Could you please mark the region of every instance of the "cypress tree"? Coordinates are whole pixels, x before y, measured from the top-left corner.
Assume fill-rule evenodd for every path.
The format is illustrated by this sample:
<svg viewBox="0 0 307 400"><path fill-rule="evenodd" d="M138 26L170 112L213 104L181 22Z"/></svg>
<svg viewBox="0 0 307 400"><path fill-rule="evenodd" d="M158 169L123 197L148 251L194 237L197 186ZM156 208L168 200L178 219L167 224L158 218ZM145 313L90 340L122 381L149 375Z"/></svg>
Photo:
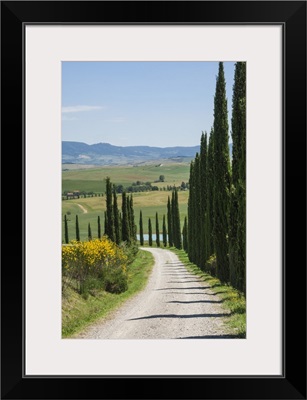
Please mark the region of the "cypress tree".
<svg viewBox="0 0 307 400"><path fill-rule="evenodd" d="M195 195L194 172L194 161L191 161L190 165L189 186L188 210L188 218L189 222L187 232L188 242L189 246L188 251L189 260L192 262L195 262L195 215L194 211L195 201L194 202Z"/></svg>
<svg viewBox="0 0 307 400"><path fill-rule="evenodd" d="M182 229L183 243L183 248L185 252L188 252L188 230L187 217L185 217L184 222L183 231Z"/></svg>
<svg viewBox="0 0 307 400"><path fill-rule="evenodd" d="M194 206L193 204L194 212L194 254L194 261L198 267L202 267L201 262L201 248L203 248L202 238L201 235L202 231L201 224L202 226L201 205L201 198L200 175L200 157L197 152L194 163Z"/></svg>
<svg viewBox="0 0 307 400"><path fill-rule="evenodd" d="M157 247L160 247L160 236L159 227L158 214L156 211L156 241Z"/></svg>
<svg viewBox="0 0 307 400"><path fill-rule="evenodd" d="M123 239L122 238L122 215L120 211L119 212L119 231L120 237L120 241L121 243Z"/></svg>
<svg viewBox="0 0 307 400"><path fill-rule="evenodd" d="M139 228L140 226L140 245L143 246L144 244L143 228L143 224L142 211L140 211Z"/></svg>
<svg viewBox="0 0 307 400"><path fill-rule="evenodd" d="M113 211L112 190L112 185L109 177L107 177L106 180L106 221L105 225L106 229L105 232L107 236L108 236L110 240L115 241L114 228L114 216Z"/></svg>
<svg viewBox="0 0 307 400"><path fill-rule="evenodd" d="M177 219L177 223L178 241L178 249L182 249L182 240L181 229L180 216L179 205L178 192L176 188L175 190L175 199L176 203Z"/></svg>
<svg viewBox="0 0 307 400"><path fill-rule="evenodd" d="M223 63L219 62L219 71L216 84L216 89L214 101L214 190L214 231L215 245L217 264L217 274L219 279L223 282L229 282L228 238L229 196L230 182L228 132L228 119L227 110L226 87Z"/></svg>
<svg viewBox="0 0 307 400"><path fill-rule="evenodd" d="M173 224L173 228L174 244L177 249L181 249L182 247L181 229L180 226L180 215L179 210L178 193L176 187L173 191L172 198L172 204Z"/></svg>
<svg viewBox="0 0 307 400"><path fill-rule="evenodd" d="M207 133L202 133L201 139L200 154L200 190L200 267L204 268L209 257L207 238L207 230L206 232L207 224L207 217L208 219L207 210L207 190L208 192L207 180Z"/></svg>
<svg viewBox="0 0 307 400"><path fill-rule="evenodd" d="M65 243L68 244L69 242L68 230L68 226L66 214L64 216L64 223L65 239Z"/></svg>
<svg viewBox="0 0 307 400"><path fill-rule="evenodd" d="M152 246L152 227L151 220L149 217L148 224L148 234L149 246Z"/></svg>
<svg viewBox="0 0 307 400"><path fill-rule="evenodd" d="M175 196L174 189L172 190L171 207L171 214L172 228L173 244L177 249L177 239L176 235L177 231L176 228L175 211Z"/></svg>
<svg viewBox="0 0 307 400"><path fill-rule="evenodd" d="M242 62L237 62L235 68L232 109L232 141L233 145L232 152L232 175L231 188L230 211L229 238L230 281L232 285L245 293L246 287L245 281L246 269L246 198L246 127L246 63Z"/></svg>
<svg viewBox="0 0 307 400"><path fill-rule="evenodd" d="M119 213L117 199L116 188L114 184L113 186L113 205L114 223L114 235L116 244L120 244L121 240L120 230Z"/></svg>
<svg viewBox="0 0 307 400"><path fill-rule="evenodd" d="M172 219L172 214L170 198L168 195L167 211L167 215L168 231L168 238L169 246L172 247L173 245L173 236Z"/></svg>
<svg viewBox="0 0 307 400"><path fill-rule="evenodd" d="M100 240L101 236L101 228L100 217L99 215L97 220L98 228L98 237Z"/></svg>
<svg viewBox="0 0 307 400"><path fill-rule="evenodd" d="M166 221L165 215L163 215L163 243L164 247L167 247L167 236Z"/></svg>
<svg viewBox="0 0 307 400"><path fill-rule="evenodd" d="M88 223L88 240L91 241L92 240L92 236L90 223Z"/></svg>
<svg viewBox="0 0 307 400"><path fill-rule="evenodd" d="M75 225L76 229L76 240L79 241L80 241L80 235L79 228L78 215L76 215L76 227Z"/></svg>
<svg viewBox="0 0 307 400"><path fill-rule="evenodd" d="M104 233L106 236L107 225L106 227L107 220L106 211L104 211Z"/></svg>
<svg viewBox="0 0 307 400"><path fill-rule="evenodd" d="M131 213L130 196L128 195L126 196L127 210L127 214L129 229L129 241L131 244L131 240L133 236L132 225L131 217Z"/></svg>
<svg viewBox="0 0 307 400"><path fill-rule="evenodd" d="M128 206L127 201L128 199L124 190L122 193L122 240L128 242L126 243L130 244L130 228L128 210Z"/></svg>
<svg viewBox="0 0 307 400"><path fill-rule="evenodd" d="M213 129L211 129L209 140L208 148L207 167L206 171L207 177L207 213L208 217L206 223L207 250L208 254L208 258L215 253L214 246L214 207L213 209L214 204L213 200L214 194L214 138Z"/></svg>
<svg viewBox="0 0 307 400"><path fill-rule="evenodd" d="M246 294L246 62L240 63L239 74L240 78L239 78L241 90L240 93L240 106L239 111L240 117L238 118L241 124L241 156L239 164L239 179L238 188L239 186L238 195L239 202L238 215L238 236L237 234L238 242L238 261L239 259L238 267L239 271L238 273L239 279L238 284L238 288Z"/></svg>
<svg viewBox="0 0 307 400"><path fill-rule="evenodd" d="M134 215L133 200L132 193L130 196L129 206L130 210L129 214L130 218L130 225L131 241L136 241L136 228Z"/></svg>

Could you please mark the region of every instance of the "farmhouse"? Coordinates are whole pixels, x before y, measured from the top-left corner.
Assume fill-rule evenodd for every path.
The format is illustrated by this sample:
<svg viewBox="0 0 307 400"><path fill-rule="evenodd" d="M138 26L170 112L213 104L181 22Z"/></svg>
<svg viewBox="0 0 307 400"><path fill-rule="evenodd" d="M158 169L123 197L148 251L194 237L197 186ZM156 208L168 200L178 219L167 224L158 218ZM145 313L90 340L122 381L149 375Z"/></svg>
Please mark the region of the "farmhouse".
<svg viewBox="0 0 307 400"><path fill-rule="evenodd" d="M66 193L66 195L67 199L76 198L80 198L80 191L78 190L75 191Z"/></svg>

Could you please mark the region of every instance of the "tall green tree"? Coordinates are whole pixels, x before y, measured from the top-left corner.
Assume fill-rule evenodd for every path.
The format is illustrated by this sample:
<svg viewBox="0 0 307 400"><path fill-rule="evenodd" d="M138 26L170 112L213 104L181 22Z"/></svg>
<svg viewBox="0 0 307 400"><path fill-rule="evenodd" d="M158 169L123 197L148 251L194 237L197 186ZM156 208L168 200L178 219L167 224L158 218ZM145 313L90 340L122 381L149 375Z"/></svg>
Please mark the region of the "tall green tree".
<svg viewBox="0 0 307 400"><path fill-rule="evenodd" d="M159 225L158 214L156 211L156 241L157 247L160 247L160 238Z"/></svg>
<svg viewBox="0 0 307 400"><path fill-rule="evenodd" d="M90 223L88 223L88 240L91 241L92 240L92 236Z"/></svg>
<svg viewBox="0 0 307 400"><path fill-rule="evenodd" d="M75 226L76 230L76 240L79 241L80 241L80 235L79 226L78 215L76 215L76 222Z"/></svg>
<svg viewBox="0 0 307 400"><path fill-rule="evenodd" d="M183 239L183 248L185 252L188 252L188 230L187 217L185 217L184 222L182 233Z"/></svg>
<svg viewBox="0 0 307 400"><path fill-rule="evenodd" d="M119 223L120 237L121 243L123 239L122 238L122 214L119 210Z"/></svg>
<svg viewBox="0 0 307 400"><path fill-rule="evenodd" d="M216 90L214 100L214 231L215 245L217 264L217 274L219 279L223 282L229 282L229 277L228 241L229 196L230 184L230 168L229 157L228 114L227 109L226 86L223 63L220 61L218 75L216 85Z"/></svg>
<svg viewBox="0 0 307 400"><path fill-rule="evenodd" d="M114 220L112 192L112 185L109 177L107 177L106 180L106 222L105 224L106 228L105 233L109 238L111 240L115 243L114 224Z"/></svg>
<svg viewBox="0 0 307 400"><path fill-rule="evenodd" d="M119 218L119 214L117 198L116 189L115 185L113 185L113 206L114 224L114 236L116 244L120 244L121 240L120 223Z"/></svg>
<svg viewBox="0 0 307 400"><path fill-rule="evenodd" d="M171 206L172 216L173 236L174 245L177 249L181 249L182 247L181 231L180 224L179 201L178 203L178 193L176 188L174 188L172 194L172 199Z"/></svg>
<svg viewBox="0 0 307 400"><path fill-rule="evenodd" d="M202 227L203 219L201 213L202 209L201 202L201 193L200 170L200 156L197 152L194 163L194 207L193 205L194 211L194 252L195 262L197 266L202 267L201 260L201 249L203 249L202 236Z"/></svg>
<svg viewBox="0 0 307 400"><path fill-rule="evenodd" d="M246 288L246 216L246 121L246 62L237 62L235 66L235 72L232 103L232 141L233 145L232 150L232 174L231 187L230 210L229 240L230 283L241 291L245 292Z"/></svg>
<svg viewBox="0 0 307 400"><path fill-rule="evenodd" d="M127 193L126 197L127 211L127 215L129 230L129 243L131 243L131 239L133 235L132 231L131 216L131 210L130 201L130 197Z"/></svg>
<svg viewBox="0 0 307 400"><path fill-rule="evenodd" d="M168 238L169 246L172 247L174 243L173 242L173 235L172 218L172 213L170 197L168 195L167 210L167 215L168 233Z"/></svg>
<svg viewBox="0 0 307 400"><path fill-rule="evenodd" d="M204 248L203 238L202 234L203 230L202 224L204 223L204 216L202 213L203 208L201 202L202 185L204 184L201 174L201 158L199 153L197 152L194 160L190 168L190 196L188 210L189 229L188 236L188 241L190 245L189 256L190 260L194 263L201 268L203 268L202 257L202 252Z"/></svg>
<svg viewBox="0 0 307 400"><path fill-rule="evenodd" d="M100 217L99 215L97 219L98 229L98 237L100 240L101 236L101 228Z"/></svg>
<svg viewBox="0 0 307 400"><path fill-rule="evenodd" d="M177 232L178 241L177 242L178 246L177 247L178 249L182 249L182 240L181 229L180 216L179 205L178 192L176 188L175 189L175 196L176 212L176 216L177 222L176 226Z"/></svg>
<svg viewBox="0 0 307 400"><path fill-rule="evenodd" d="M189 243L188 254L189 260L194 263L196 262L195 249L196 245L195 242L196 230L195 203L195 177L194 168L195 162L193 159L190 164L189 187L188 210L188 218L189 222L187 231L188 243Z"/></svg>
<svg viewBox="0 0 307 400"><path fill-rule="evenodd" d="M122 193L122 240L130 244L130 227L128 211L127 198L126 193L124 190Z"/></svg>
<svg viewBox="0 0 307 400"><path fill-rule="evenodd" d="M213 199L214 195L214 140L213 127L209 137L208 149L207 166L206 170L207 180L207 214L208 218L206 220L206 232L207 250L208 258L215 253L214 246L214 203Z"/></svg>
<svg viewBox="0 0 307 400"><path fill-rule="evenodd" d="M148 224L148 236L149 246L152 246L152 227L151 220L149 217Z"/></svg>
<svg viewBox="0 0 307 400"><path fill-rule="evenodd" d="M201 269L204 269L206 265L206 262L210 255L208 249L208 245L207 234L208 236L207 227L207 220L208 216L207 209L207 193L208 189L207 176L207 132L202 134L201 138L200 153L199 180L199 185L200 195L199 199L200 205L200 239L199 243L200 247L199 260Z"/></svg>
<svg viewBox="0 0 307 400"><path fill-rule="evenodd" d="M163 226L162 230L163 234L163 243L164 247L167 247L167 236L166 221L165 215L163 215Z"/></svg>
<svg viewBox="0 0 307 400"><path fill-rule="evenodd" d="M131 241L136 241L136 227L134 215L133 198L132 194L131 193L130 198L129 204L130 210L129 214L130 218L130 227Z"/></svg>
<svg viewBox="0 0 307 400"><path fill-rule="evenodd" d="M177 234L176 228L175 211L175 198L174 187L172 191L171 204L171 210L172 216L171 214L172 223L172 227L173 243L176 248L177 246L177 241L176 232Z"/></svg>
<svg viewBox="0 0 307 400"><path fill-rule="evenodd" d="M104 234L106 235L107 228L106 224L107 222L106 211L104 211Z"/></svg>
<svg viewBox="0 0 307 400"><path fill-rule="evenodd" d="M143 222L142 211L140 211L139 225L140 231L140 245L143 246L144 244L143 226Z"/></svg>
<svg viewBox="0 0 307 400"><path fill-rule="evenodd" d="M67 244L69 243L68 228L68 224L66 214L64 216L64 229L65 235L64 233L65 239L65 243Z"/></svg>

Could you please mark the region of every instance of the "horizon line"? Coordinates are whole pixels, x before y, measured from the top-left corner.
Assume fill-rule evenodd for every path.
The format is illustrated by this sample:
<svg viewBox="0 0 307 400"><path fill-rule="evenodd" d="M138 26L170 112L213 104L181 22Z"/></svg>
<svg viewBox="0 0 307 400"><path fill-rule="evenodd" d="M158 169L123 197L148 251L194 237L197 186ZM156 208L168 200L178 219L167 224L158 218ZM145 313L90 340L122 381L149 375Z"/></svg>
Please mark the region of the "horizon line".
<svg viewBox="0 0 307 400"><path fill-rule="evenodd" d="M124 146L126 145L119 145L113 144L106 142L89 143L73 140L60 140L63 142L67 142L80 143L85 144L89 146L100 144L105 144L116 147L152 147L161 148L166 149L164 148L181 147L200 147L200 144L194 145L181 145L165 146L165 147L154 145L148 145L144 144L132 145ZM231 145L232 143L232 141L227 144Z"/></svg>

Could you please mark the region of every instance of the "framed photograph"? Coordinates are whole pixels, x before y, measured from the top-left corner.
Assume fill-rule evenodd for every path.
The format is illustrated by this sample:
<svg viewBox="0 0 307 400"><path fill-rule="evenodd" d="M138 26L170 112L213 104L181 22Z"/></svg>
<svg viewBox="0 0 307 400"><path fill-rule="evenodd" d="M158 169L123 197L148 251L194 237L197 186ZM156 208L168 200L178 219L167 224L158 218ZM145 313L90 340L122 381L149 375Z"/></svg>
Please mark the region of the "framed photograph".
<svg viewBox="0 0 307 400"><path fill-rule="evenodd" d="M2 399L73 399L115 398L306 399L306 236L298 230L302 220L305 228L306 207L306 3L302 1L251 2L1 2L2 146L5 165L11 164L12 157L23 174L7 171L2 193L12 193L3 208L3 237L10 252L2 264ZM130 317L130 330L122 325L127 317L107 326L103 334L96 326L85 334L71 315L80 308L78 301L96 299L98 276L111 302L127 290L127 280L133 271L125 268L133 243L143 240L143 225L150 250L163 273L149 296L134 298L145 306ZM244 220L244 239L233 228L219 235L229 245L223 254L218 234L223 230L219 209L224 209L222 194L225 187L219 186L232 165L232 176L237 172L226 192L232 228ZM174 245L179 258L182 246L193 266L206 259L201 276L190 275L182 266L182 258L157 259L163 254L175 254L160 248ZM210 181L205 177L214 176L213 234L207 226L210 226L210 203L200 189ZM231 288L245 302L233 309L222 308ZM195 238L200 231L214 237L214 251L209 251L210 241L206 242L204 251ZM12 252L12 241L22 225L21 259ZM215 292L198 280L209 272L219 281ZM102 254L107 254L100 272L97 259L85 261L86 245L101 260ZM206 168L211 150L215 160L212 176L194 172ZM222 321L233 316L232 329L222 330ZM222 269L222 254L229 260L230 273ZM197 216L198 208L209 217L202 224ZM166 228L167 210L170 210L172 222ZM245 217L240 221L231 206ZM241 266L246 253L246 275ZM154 245L151 250L152 226L155 234ZM78 264L77 253L82 254L83 264ZM165 309L155 307L159 298ZM240 124L240 136L236 136L236 125ZM163 198L164 220L159 202ZM121 211L114 211L121 198ZM227 161L218 157L227 152ZM150 202L142 192L150 192ZM172 198L168 208L165 198ZM100 211L96 204L106 204ZM23 213L15 218L16 209Z"/></svg>

